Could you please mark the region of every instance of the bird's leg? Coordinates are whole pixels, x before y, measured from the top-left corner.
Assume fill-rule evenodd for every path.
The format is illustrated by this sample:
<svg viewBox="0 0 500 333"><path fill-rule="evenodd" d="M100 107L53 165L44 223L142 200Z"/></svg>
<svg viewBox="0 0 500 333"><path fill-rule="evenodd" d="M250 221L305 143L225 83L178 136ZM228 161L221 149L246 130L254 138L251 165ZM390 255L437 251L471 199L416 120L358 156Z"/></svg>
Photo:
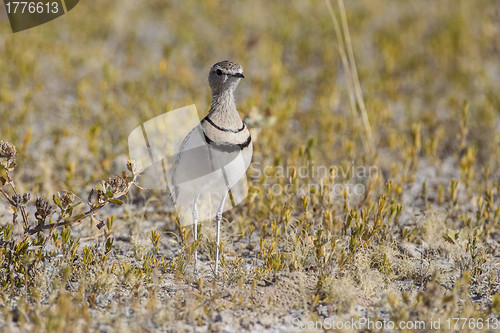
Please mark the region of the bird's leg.
<svg viewBox="0 0 500 333"><path fill-rule="evenodd" d="M216 248L215 269L215 275L217 278L218 274L219 259L220 243L220 225L221 223L223 210L225 201L228 191L226 191L223 196L220 205L216 214Z"/></svg>
<svg viewBox="0 0 500 333"><path fill-rule="evenodd" d="M198 230L198 216L199 218L197 207L197 202L199 195L194 197L193 204L192 216L193 218L193 227L194 247L194 273L197 277L198 274L197 265L197 244L198 234L197 236Z"/></svg>

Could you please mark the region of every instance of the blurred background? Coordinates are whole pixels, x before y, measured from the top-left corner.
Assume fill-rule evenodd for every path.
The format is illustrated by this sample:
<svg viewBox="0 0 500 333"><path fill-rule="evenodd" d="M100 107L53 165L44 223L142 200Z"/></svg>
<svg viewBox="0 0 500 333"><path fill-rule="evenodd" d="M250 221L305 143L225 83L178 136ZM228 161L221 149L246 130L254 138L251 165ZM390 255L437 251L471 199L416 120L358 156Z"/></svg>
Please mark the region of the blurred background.
<svg viewBox="0 0 500 333"><path fill-rule="evenodd" d="M255 1L240 3L225 1L147 1L122 0L118 2L82 1L66 15L36 28L12 34L4 8L0 12L0 138L15 143L20 153L16 176L36 192L52 191L66 188L78 193L97 180L120 172L127 160L127 136L140 123L170 110L194 103L203 115L211 103L207 75L210 66L223 59L231 59L243 65L246 78L236 93L239 110L253 126L255 134L255 158L265 163L294 163L294 154L308 143L317 161L336 164L364 159L361 127L350 111L347 85L339 54L333 23L324 1ZM467 141L477 164L498 171L500 120L500 8L495 0L467 1L410 1L358 0L345 3L354 53L377 153L373 162L383 168L389 177L395 177L402 169L417 130L421 140L420 155L437 168L448 157L464 154L457 139L465 100L469 104Z"/></svg>

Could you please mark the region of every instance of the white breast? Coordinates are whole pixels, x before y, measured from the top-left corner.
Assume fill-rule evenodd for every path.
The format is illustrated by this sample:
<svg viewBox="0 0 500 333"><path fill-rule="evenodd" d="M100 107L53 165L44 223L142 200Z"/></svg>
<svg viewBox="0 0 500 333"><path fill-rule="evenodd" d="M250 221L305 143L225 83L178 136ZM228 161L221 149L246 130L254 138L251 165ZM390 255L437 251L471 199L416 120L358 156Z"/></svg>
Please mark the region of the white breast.
<svg viewBox="0 0 500 333"><path fill-rule="evenodd" d="M250 164L252 155L252 144L250 143L247 147L230 152L218 150L216 145L211 145L206 142L202 126L198 125L187 136L181 146L178 153L172 176L172 181L176 206L180 206L186 212L190 211L194 198L199 196L198 204L200 216L200 221L211 218L216 210L215 205L219 202L229 189L235 187L234 191L246 191L246 188L242 189L235 185L243 178ZM243 198L246 193L235 193L234 196Z"/></svg>

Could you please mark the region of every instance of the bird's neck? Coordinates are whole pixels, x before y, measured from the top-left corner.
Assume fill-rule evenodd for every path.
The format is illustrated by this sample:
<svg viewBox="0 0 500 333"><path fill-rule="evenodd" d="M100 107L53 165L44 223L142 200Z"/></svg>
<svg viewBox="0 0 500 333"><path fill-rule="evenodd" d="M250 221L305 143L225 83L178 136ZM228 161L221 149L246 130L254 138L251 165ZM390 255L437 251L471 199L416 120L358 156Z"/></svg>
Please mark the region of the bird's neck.
<svg viewBox="0 0 500 333"><path fill-rule="evenodd" d="M243 124L237 111L233 93L233 89L228 89L220 93L212 94L212 101L210 109L208 114L211 120L219 126L224 128L231 129L236 129L240 128Z"/></svg>

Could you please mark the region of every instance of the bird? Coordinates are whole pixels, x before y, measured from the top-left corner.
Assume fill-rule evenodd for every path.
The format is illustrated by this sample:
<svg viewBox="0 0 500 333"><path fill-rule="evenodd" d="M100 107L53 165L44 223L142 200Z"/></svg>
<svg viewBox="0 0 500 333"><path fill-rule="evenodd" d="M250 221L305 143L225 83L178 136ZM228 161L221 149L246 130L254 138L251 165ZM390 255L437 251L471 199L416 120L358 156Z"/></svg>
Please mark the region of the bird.
<svg viewBox="0 0 500 333"><path fill-rule="evenodd" d="M173 198L176 206L181 208L181 214L185 220L182 225L189 224L186 213L191 208L191 222L193 226L194 250L194 273L198 276L196 242L198 238L198 224L200 220L211 219L213 216L212 203L217 203L215 216L216 224L216 243L215 276L219 276L220 226L224 209L229 191L233 192L245 174L251 161L253 148L250 131L238 113L234 96L234 92L241 80L245 78L242 66L230 60L225 60L216 63L209 70L208 81L211 91L211 105L207 115L186 136L182 142L176 155L171 179L173 184Z"/></svg>

